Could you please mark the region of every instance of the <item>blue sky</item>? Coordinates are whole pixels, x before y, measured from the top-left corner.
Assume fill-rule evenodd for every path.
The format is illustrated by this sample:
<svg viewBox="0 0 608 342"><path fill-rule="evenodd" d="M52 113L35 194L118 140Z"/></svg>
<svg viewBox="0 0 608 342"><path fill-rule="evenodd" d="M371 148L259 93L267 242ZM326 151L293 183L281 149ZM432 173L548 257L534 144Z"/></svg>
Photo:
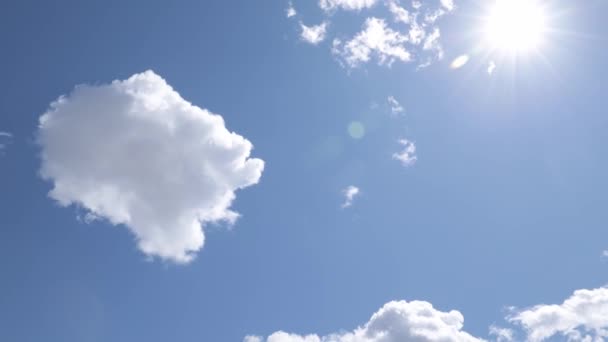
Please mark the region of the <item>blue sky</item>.
<svg viewBox="0 0 608 342"><path fill-rule="evenodd" d="M324 341L454 341L561 340L608 339L608 292L606 275L608 242L606 200L608 163L604 149L608 144L604 79L608 77L606 1L539 1L548 23L537 47L515 52L509 47L487 48L482 24L492 0L421 1L420 14L443 10L438 20L424 27L426 39L437 29L441 34L428 50L410 37L412 23L397 22L390 3L415 14L417 5L407 1L271 1L255 3L125 1L24 1L0 6L1 73L0 130L0 341L265 341L269 342ZM395 35L387 51L363 35L368 23L382 21ZM424 315L432 321L423 335L415 324ZM455 69L452 61L466 55L469 62ZM508 329L491 335L490 326ZM353 55L368 50L369 60ZM297 14L286 17L291 5Z"/></svg>

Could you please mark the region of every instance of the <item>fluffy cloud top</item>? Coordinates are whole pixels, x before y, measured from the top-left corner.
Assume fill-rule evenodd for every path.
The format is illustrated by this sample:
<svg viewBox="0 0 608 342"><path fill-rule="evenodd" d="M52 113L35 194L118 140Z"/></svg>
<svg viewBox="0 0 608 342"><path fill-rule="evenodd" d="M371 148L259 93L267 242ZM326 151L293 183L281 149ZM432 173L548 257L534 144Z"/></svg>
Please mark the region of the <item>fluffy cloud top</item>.
<svg viewBox="0 0 608 342"><path fill-rule="evenodd" d="M311 335L303 336L287 333L280 331L271 335L266 339L250 336L246 337L245 342L363 342L479 342L483 340L474 337L463 330L464 319L461 313L457 311L443 312L435 309L430 303L421 301L394 301L388 303L373 315L368 322L350 332L339 333L326 336Z"/></svg>
<svg viewBox="0 0 608 342"><path fill-rule="evenodd" d="M327 23L323 23L318 25L312 26L307 26L300 22L301 30L301 36L302 40L311 44L316 45L323 41L325 39L327 27Z"/></svg>
<svg viewBox="0 0 608 342"><path fill-rule="evenodd" d="M528 334L527 340L532 342L541 341L559 335L565 337L570 341L581 341L598 342L608 339L608 287L591 290L578 290L569 298L559 305L539 305L517 313L510 317L509 320L522 326Z"/></svg>
<svg viewBox="0 0 608 342"><path fill-rule="evenodd" d="M365 8L369 8L375 5L379 0L319 0L319 7L326 11L331 11L340 8L344 10L360 10Z"/></svg>
<svg viewBox="0 0 608 342"><path fill-rule="evenodd" d="M105 219L115 225L124 225L135 235L139 249L147 255L182 263L191 261L204 244L203 224L221 221L234 222L239 215L229 209L237 190L259 182L264 166L263 160L249 158L253 145L240 135L227 130L221 116L213 114L186 101L159 76L150 70L123 80L97 86L81 85L76 87L71 94L61 97L50 105L50 109L40 117L38 137L42 152L41 176L54 184L49 196L63 206L76 205L88 210L88 218Z"/></svg>

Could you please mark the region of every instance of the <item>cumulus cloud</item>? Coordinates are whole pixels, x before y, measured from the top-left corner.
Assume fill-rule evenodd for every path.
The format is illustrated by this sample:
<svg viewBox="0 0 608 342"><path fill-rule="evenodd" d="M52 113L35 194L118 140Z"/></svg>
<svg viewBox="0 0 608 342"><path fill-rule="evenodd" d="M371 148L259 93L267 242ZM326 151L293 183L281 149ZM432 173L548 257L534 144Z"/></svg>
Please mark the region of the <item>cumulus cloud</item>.
<svg viewBox="0 0 608 342"><path fill-rule="evenodd" d="M358 187L351 185L344 189L343 192L345 198L343 204L342 203L342 208L347 208L353 205L354 198L360 194L360 190Z"/></svg>
<svg viewBox="0 0 608 342"><path fill-rule="evenodd" d="M527 332L527 340L533 342L543 341L556 336L560 336L571 341L603 341L608 338L608 287L589 290L584 289L575 291L571 297L565 300L562 304L552 305L538 305L522 311L516 312L507 319L511 322L520 325Z"/></svg>
<svg viewBox="0 0 608 342"><path fill-rule="evenodd" d="M267 338L256 337L260 340L245 340L245 342L354 342L476 342L484 341L463 331L464 319L462 314L457 311L442 312L434 308L430 303L422 301L393 301L386 304L372 316L367 323L351 331L321 336L313 334L305 336L278 331Z"/></svg>
<svg viewBox="0 0 608 342"><path fill-rule="evenodd" d="M296 9L294 7L292 2L289 2L288 7L286 10L286 14L287 18L289 18L293 17L297 15Z"/></svg>
<svg viewBox="0 0 608 342"><path fill-rule="evenodd" d="M117 80L105 85L79 85L68 96L63 96L51 104L49 110L40 117L38 139L42 150L40 175L54 185L48 195L63 206L76 205L86 210L89 218L104 219L115 225L122 225L129 229L136 238L138 247L144 254L180 263L190 262L204 245L203 225L222 221L233 223L239 215L229 208L235 197L235 191L258 183L264 167L264 161L249 157L253 146L248 140L226 128L222 117L187 102L162 78L151 70L123 80Z"/></svg>
<svg viewBox="0 0 608 342"><path fill-rule="evenodd" d="M370 8L379 3L384 5L393 18L395 28L390 26L381 12L366 18L360 31L354 34L343 35L339 33L332 38L332 53L341 65L348 68L357 68L371 61L375 61L382 66L392 66L394 62L417 62L418 69L428 66L443 58L444 53L440 42L441 32L436 24L441 17L452 12L455 8L453 0L440 0L429 2L412 1L409 8L398 0L319 0L319 7L325 11L326 19L323 24L308 27L300 22L300 38L307 42L316 45L327 38L327 27L330 22L331 14L338 9L350 11L360 11ZM288 10L288 17L296 12L290 2Z"/></svg>
<svg viewBox="0 0 608 342"><path fill-rule="evenodd" d="M380 65L386 64L390 65L396 60L407 62L413 58L404 44L409 39L400 33L389 28L383 19L373 17L366 20L363 30L352 39L344 43L337 39L333 42L333 53L337 56L349 67L356 67L371 60L374 56Z"/></svg>
<svg viewBox="0 0 608 342"><path fill-rule="evenodd" d="M606 250L602 252L602 257L607 258L608 258L608 250Z"/></svg>
<svg viewBox="0 0 608 342"><path fill-rule="evenodd" d="M403 106L392 96L389 96L387 99L391 109L391 113L395 115L399 114L405 111L404 110Z"/></svg>
<svg viewBox="0 0 608 342"><path fill-rule="evenodd" d="M301 39L313 45L317 45L325 39L327 26L328 25L325 21L324 23L318 25L312 26L307 26L300 22L301 32Z"/></svg>
<svg viewBox="0 0 608 342"><path fill-rule="evenodd" d="M413 142L406 139L400 139L399 144L403 146L401 151L393 154L393 159L397 160L401 162L403 166L408 166L412 165L417 161L416 148L415 144Z"/></svg>
<svg viewBox="0 0 608 342"><path fill-rule="evenodd" d="M379 0L319 0L319 7L326 11L332 11L339 8L345 10L361 10L365 8L370 8L376 4Z"/></svg>

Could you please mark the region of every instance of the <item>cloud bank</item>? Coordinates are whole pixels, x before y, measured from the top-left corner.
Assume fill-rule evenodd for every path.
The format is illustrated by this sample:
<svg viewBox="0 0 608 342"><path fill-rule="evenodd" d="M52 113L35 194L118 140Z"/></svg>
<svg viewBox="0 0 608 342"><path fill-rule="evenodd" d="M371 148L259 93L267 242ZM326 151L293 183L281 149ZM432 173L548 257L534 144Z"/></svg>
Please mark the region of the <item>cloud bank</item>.
<svg viewBox="0 0 608 342"><path fill-rule="evenodd" d="M276 332L266 338L255 336L246 336L243 342L453 342L479 342L484 340L476 338L463 330L464 319L462 314L457 311L442 312L434 308L430 303L422 301L393 301L386 304L373 315L367 323L351 331L322 336L314 334L304 336L300 335L287 333L282 331Z"/></svg>
<svg viewBox="0 0 608 342"><path fill-rule="evenodd" d="M323 24L309 27L300 23L301 32L300 37L305 41L317 45L326 39L327 34L326 29L332 20L332 16L337 10L362 12L374 8L374 16L368 16L363 23L361 30L353 35L340 33L331 39L331 52L342 66L349 68L358 68L372 61L382 66L392 66L394 62L416 62L419 69L428 66L434 62L443 58L444 53L440 41L441 33L437 25L439 19L454 11L456 7L453 0L442 0L423 2L413 1L407 6L398 0L319 0L318 5L326 17ZM289 13L296 13L288 9L288 17L291 17ZM389 23L391 16L395 25ZM375 5L385 5L377 7L381 10L376 10Z"/></svg>
<svg viewBox="0 0 608 342"><path fill-rule="evenodd" d="M523 327L527 334L527 340L533 342L543 341L556 336L560 336L570 341L582 341L596 342L608 340L608 288L605 287L591 290L584 289L575 291L572 296L565 300L562 304L554 305L539 305L513 314L508 320Z"/></svg>
<svg viewBox="0 0 608 342"><path fill-rule="evenodd" d="M223 221L233 224L239 215L230 209L236 191L259 182L265 164L261 159L250 158L252 144L243 137L226 129L223 118L186 101L162 78L152 71L147 71L124 80L117 80L105 85L79 85L69 94L51 103L49 110L40 117L38 139L42 152L41 177L53 183L49 196L63 206L76 205L87 210L87 218L104 219L115 225L124 225L135 236L138 248L147 255L179 263L191 262L204 243L203 225Z"/></svg>

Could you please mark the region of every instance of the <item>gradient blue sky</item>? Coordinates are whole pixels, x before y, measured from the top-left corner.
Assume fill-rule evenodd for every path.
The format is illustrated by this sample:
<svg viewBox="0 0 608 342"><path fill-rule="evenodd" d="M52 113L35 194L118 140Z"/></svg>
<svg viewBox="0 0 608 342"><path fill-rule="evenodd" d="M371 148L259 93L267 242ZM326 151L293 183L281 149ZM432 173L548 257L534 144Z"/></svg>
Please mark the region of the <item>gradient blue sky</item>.
<svg viewBox="0 0 608 342"><path fill-rule="evenodd" d="M505 308L562 302L576 289L600 287L608 282L606 259L600 256L608 247L606 196L608 189L607 128L605 85L608 74L606 1L550 1L560 32L552 35L540 56L532 54L500 63L491 77L473 50L477 39L472 35L482 6L476 1L456 0L457 9L440 23L445 58L418 72L415 63L395 63L390 67L371 62L353 70L340 65L330 51L330 39L314 46L301 41L298 20L316 24L325 17L315 2L295 1L299 19L286 19L287 1L23 1L0 4L1 77L0 130L13 135L0 157L0 341L181 341L242 341L245 335L268 335L279 330L323 335L364 324L381 305L392 300L425 300L442 311L459 310L465 317L465 331L486 339L491 324L507 326ZM39 178L40 148L36 143L38 120L53 101L79 84L102 84L153 69L188 101L222 115L227 127L254 143L253 155L267 164L259 184L237 192L233 208L243 215L230 230L219 224L205 227L207 242L194 261L184 266L145 257L127 230L99 220L86 225L75 218L83 209L62 207L47 196L52 184ZM333 14L328 32L355 33L375 10ZM392 158L402 137L416 142L417 162L407 168ZM362 190L349 208L341 208L344 189L351 184ZM405 115L392 117L386 98L393 95L405 109ZM355 120L366 128L363 139L352 139L346 127ZM469 63L456 71L449 68L451 60L462 54L472 55Z"/></svg>

